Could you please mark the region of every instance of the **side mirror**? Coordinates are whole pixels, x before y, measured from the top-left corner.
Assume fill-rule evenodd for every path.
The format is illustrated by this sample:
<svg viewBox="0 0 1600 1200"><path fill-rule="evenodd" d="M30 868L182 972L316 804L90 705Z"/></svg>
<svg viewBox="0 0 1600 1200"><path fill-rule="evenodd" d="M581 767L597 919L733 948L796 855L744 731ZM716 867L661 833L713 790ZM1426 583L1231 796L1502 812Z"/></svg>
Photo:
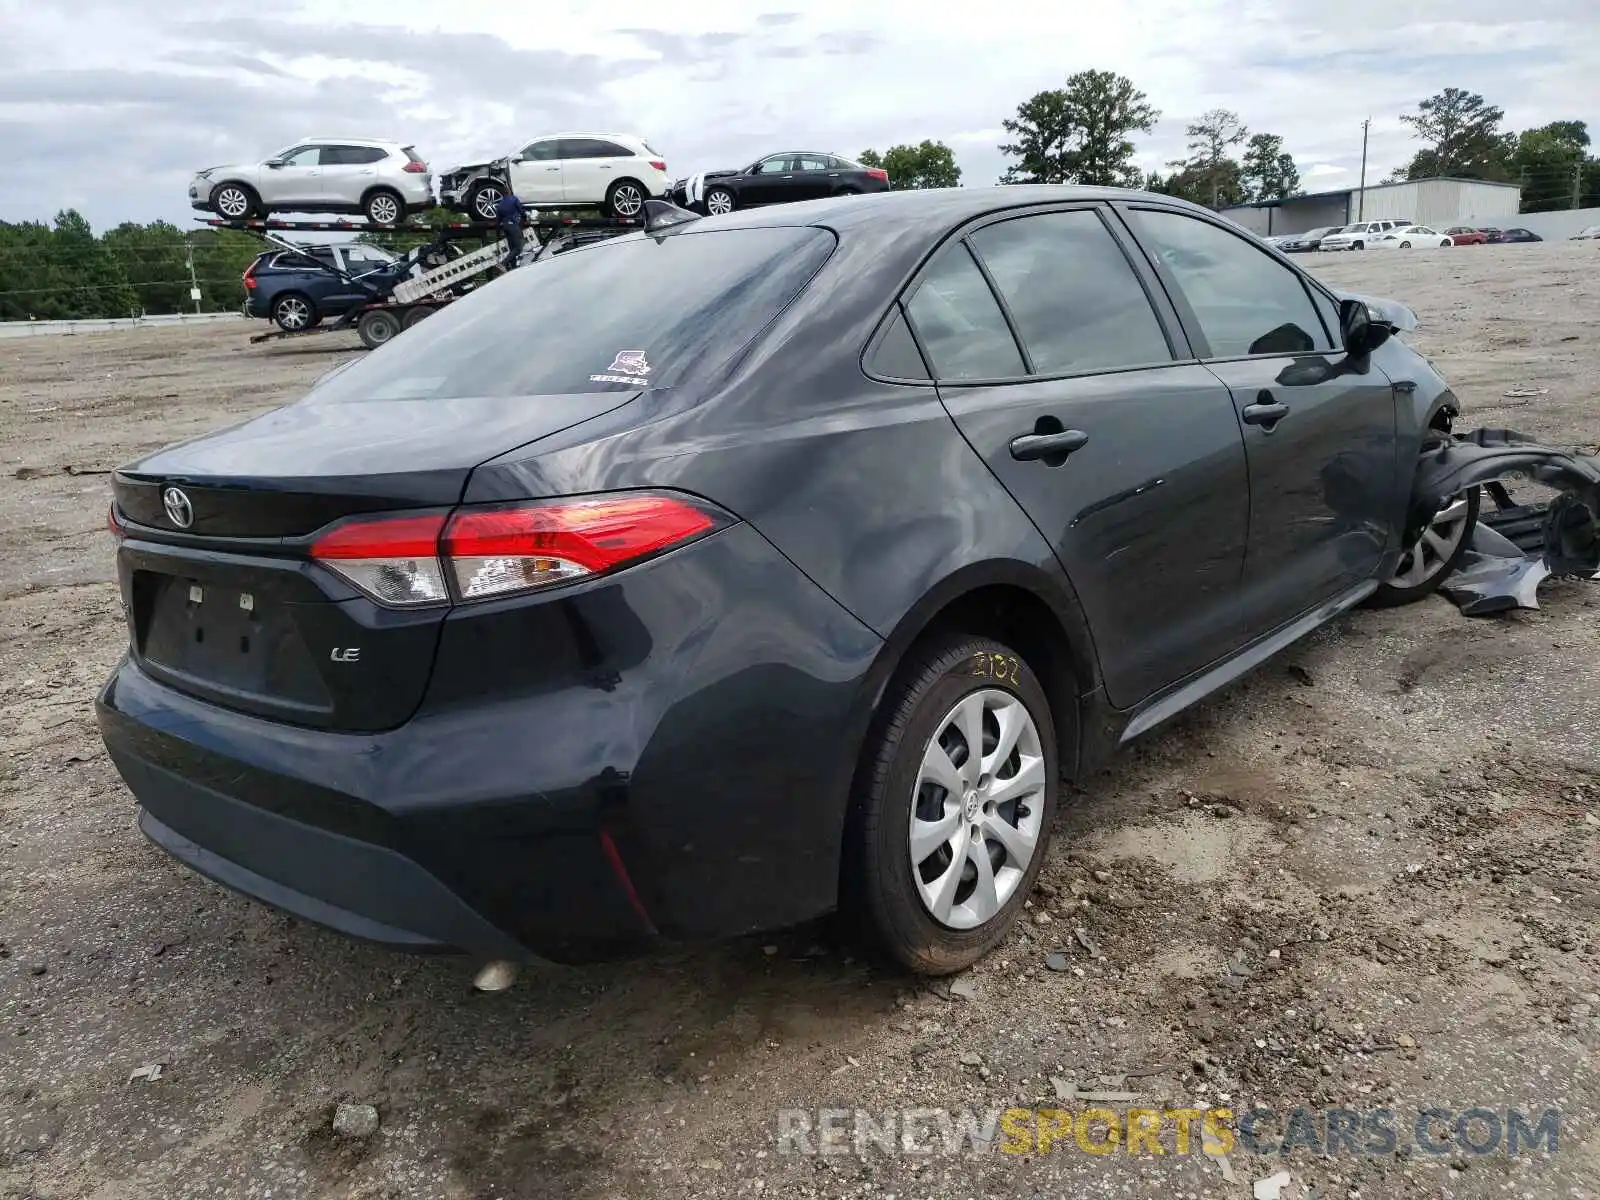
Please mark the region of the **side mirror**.
<svg viewBox="0 0 1600 1200"><path fill-rule="evenodd" d="M278 169L284 166L284 160L280 158L271 158L264 161L263 165L272 169Z"/></svg>
<svg viewBox="0 0 1600 1200"><path fill-rule="evenodd" d="M1388 325L1374 320L1366 304L1360 301L1347 299L1340 303L1341 329L1345 350L1353 358L1364 358L1388 340L1392 331Z"/></svg>

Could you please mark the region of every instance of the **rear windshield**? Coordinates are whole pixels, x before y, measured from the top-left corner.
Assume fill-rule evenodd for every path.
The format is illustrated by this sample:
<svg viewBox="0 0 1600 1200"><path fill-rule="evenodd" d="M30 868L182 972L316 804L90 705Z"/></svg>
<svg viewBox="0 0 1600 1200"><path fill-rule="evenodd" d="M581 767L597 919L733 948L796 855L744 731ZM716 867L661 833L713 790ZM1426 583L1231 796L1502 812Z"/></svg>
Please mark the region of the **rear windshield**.
<svg viewBox="0 0 1600 1200"><path fill-rule="evenodd" d="M697 232L686 230L657 238L631 234L529 263L438 312L312 392L319 402L563 394L676 386L730 358L793 299L827 258L836 241L830 231L814 228L753 228Z"/></svg>

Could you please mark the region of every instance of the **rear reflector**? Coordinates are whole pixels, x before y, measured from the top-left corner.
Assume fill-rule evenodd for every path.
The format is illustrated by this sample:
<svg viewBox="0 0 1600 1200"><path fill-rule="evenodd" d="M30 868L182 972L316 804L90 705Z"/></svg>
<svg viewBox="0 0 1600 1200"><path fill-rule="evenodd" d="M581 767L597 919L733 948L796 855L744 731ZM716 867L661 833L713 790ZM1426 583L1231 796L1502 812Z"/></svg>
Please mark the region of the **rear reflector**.
<svg viewBox="0 0 1600 1200"><path fill-rule="evenodd" d="M655 493L626 493L609 496L507 507L458 509L454 515L404 515L357 519L334 526L312 543L311 556L385 605L408 607L449 602L453 598L446 578L453 582L456 600L475 601L530 591L616 570L730 524L728 516L689 498Z"/></svg>

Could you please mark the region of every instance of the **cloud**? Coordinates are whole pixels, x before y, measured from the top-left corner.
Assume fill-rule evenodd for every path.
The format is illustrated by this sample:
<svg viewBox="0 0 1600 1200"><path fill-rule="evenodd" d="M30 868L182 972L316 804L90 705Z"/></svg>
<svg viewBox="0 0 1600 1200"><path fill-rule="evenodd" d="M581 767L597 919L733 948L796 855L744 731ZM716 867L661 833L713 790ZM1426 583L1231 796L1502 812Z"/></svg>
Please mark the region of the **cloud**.
<svg viewBox="0 0 1600 1200"><path fill-rule="evenodd" d="M581 128L638 132L664 153L674 173L743 163L796 145L850 154L930 137L951 143L969 184L989 184L1005 169L1000 124L1028 96L1090 66L1127 73L1163 113L1154 134L1136 140L1140 165L1157 168L1183 153L1185 125L1210 107L1234 108L1251 130L1278 133L1319 189L1353 183L1360 164L1362 120L1370 116L1368 179L1381 178L1417 146L1397 116L1447 85L1467 88L1506 108L1508 129L1577 117L1600 129L1591 77L1600 49L1591 0L1528 0L1511 13L1501 0L1416 0L1399 10L1375 0L1345 0L1333 22L1325 5L1296 0L1143 0L1133 7L1036 6L1025 23L975 20L970 4L944 0L811 0L803 9L758 13L730 0L630 13L569 0L509 8L500 0L391 0L367 17L314 0L287 0L264 10L256 0L211 0L200 10L160 0L75 0L70 6L0 0L0 136L9 160L0 182L0 214L42 219L71 204L100 228L127 219L188 219L184 189L191 170L227 161L256 160L310 133L403 138L438 168L518 147L540 133Z"/></svg>

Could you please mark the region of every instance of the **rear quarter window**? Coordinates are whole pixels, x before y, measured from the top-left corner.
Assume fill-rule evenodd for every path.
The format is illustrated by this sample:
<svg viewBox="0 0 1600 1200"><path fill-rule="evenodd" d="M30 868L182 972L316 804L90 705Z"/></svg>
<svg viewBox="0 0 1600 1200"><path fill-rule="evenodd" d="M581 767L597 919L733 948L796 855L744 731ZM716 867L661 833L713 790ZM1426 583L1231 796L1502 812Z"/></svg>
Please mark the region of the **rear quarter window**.
<svg viewBox="0 0 1600 1200"><path fill-rule="evenodd" d="M631 234L530 263L449 306L316 390L319 400L342 401L545 395L679 386L716 368L741 349L798 295L831 254L836 240L826 229L786 227L679 232L657 237Z"/></svg>

